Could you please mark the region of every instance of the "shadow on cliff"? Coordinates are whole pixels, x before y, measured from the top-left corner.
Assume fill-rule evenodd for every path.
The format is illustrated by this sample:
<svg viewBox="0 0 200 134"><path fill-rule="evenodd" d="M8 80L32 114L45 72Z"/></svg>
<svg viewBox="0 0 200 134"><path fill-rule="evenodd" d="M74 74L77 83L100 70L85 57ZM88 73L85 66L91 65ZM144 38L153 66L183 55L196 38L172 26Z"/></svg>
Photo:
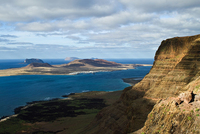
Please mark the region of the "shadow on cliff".
<svg viewBox="0 0 200 134"><path fill-rule="evenodd" d="M122 94L120 99L112 105L107 107L103 109L96 115L95 119L91 122L89 126L84 129L81 133L84 134L88 133L93 134L124 134L135 131L142 128L143 127L149 113L152 109L155 103L153 101L143 98L145 92L140 90L133 90L132 87L128 87L126 88L125 88Z"/></svg>

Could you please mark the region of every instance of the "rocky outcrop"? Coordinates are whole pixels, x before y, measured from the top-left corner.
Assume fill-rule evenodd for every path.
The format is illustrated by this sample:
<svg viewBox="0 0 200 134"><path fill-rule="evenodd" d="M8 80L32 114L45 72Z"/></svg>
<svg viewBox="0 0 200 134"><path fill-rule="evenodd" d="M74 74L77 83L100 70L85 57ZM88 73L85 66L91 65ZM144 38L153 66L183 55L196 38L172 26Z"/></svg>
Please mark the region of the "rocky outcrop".
<svg viewBox="0 0 200 134"><path fill-rule="evenodd" d="M31 58L33 59L25 59L24 63L30 64L31 63L44 63L41 59L37 59Z"/></svg>
<svg viewBox="0 0 200 134"><path fill-rule="evenodd" d="M143 126L142 132L146 134L154 134L158 133L165 134L179 134L196 133L200 133L200 129L199 125L200 121L200 101L195 98L199 98L199 94L197 95L193 95L192 94L192 93L187 92L179 94L179 97L187 98L187 96L191 94L192 98L189 103L182 103L178 104L175 97L174 99L173 97L161 100L155 105L153 109L150 113L144 127Z"/></svg>
<svg viewBox="0 0 200 134"><path fill-rule="evenodd" d="M195 95L200 93L200 54L200 35L195 36L181 37L177 37L165 40L161 44L159 48L156 53L155 58L154 64L152 68L148 74L143 78L143 80L131 88L124 90L120 100L119 99L121 105L117 104L116 103L115 108L110 111L103 109L105 115L110 115L106 118L97 119L92 123L95 124L106 122L112 122L109 120L113 120L113 123L120 121L123 122L122 127L119 126L112 129L111 133L115 133L115 130L121 129L116 133L127 133L133 132L137 133L140 128L144 127L139 133L151 134L152 133L189 133L200 130L199 124L200 120L198 117L200 113L198 113L198 108L200 108L199 95ZM111 118L115 116L115 112L111 111L118 111L123 106L123 118ZM98 133L106 131L107 127L105 123L98 128L93 126ZM147 113L151 111L150 115ZM153 108L153 106L156 102L156 104ZM128 118L124 118L125 115ZM89 128L92 130L92 127ZM145 124L146 118L147 120Z"/></svg>

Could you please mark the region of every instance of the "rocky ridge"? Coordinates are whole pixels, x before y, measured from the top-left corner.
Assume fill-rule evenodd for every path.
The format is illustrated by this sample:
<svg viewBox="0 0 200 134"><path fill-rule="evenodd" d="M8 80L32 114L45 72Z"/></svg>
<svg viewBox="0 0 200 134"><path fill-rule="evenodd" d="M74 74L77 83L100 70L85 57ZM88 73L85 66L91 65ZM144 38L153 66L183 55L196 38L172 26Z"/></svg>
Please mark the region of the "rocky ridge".
<svg viewBox="0 0 200 134"><path fill-rule="evenodd" d="M97 116L95 121L87 128L88 132L95 133L117 133L121 134L134 132L139 134L162 133L199 133L200 128L198 125L200 120L198 112L200 108L199 101L193 101L198 100L200 91L200 79L199 75L200 71L200 35L194 35L196 36L178 37L169 39L162 41L160 46L156 53L155 57L155 61L153 66L149 73L145 76L143 80L134 86L124 89L123 93L119 101L112 106L105 108L100 112L102 117ZM99 126L95 125L93 124L102 124Z"/></svg>

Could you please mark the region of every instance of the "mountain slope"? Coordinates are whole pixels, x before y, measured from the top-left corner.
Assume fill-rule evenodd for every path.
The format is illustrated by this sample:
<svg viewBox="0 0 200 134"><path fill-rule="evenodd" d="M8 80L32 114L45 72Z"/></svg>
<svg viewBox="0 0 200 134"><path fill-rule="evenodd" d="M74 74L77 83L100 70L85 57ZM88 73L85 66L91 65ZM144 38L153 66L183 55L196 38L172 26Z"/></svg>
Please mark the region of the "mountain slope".
<svg viewBox="0 0 200 134"><path fill-rule="evenodd" d="M114 105L102 110L101 114L106 115L99 119L97 115L95 122L94 120L91 124L87 129L89 132L98 133L106 133L107 131L110 133L117 133L121 134L126 133L135 132L144 126L142 130L145 133L157 133L161 132L166 133L183 133L187 131L182 131L182 129L186 130L188 129L187 124L192 125L194 120L198 125L199 119L192 120L189 118L194 118L199 113L195 113L194 110L198 108L199 105L195 105L196 107L189 107L189 105L193 104L192 102L188 104L187 103L182 106L187 108L187 111L193 110L193 114L189 112L181 112L180 108L183 102L176 97L181 93L187 91L193 91L196 93L199 93L200 85L200 80L199 76L200 72L200 35L194 35L196 36L181 37L177 37L165 40L161 44L155 55L155 61L153 66L149 73L145 76L143 80L134 86L129 88L124 89L123 93L120 100ZM178 125L177 130L173 129L168 130L169 127L162 126L162 123L167 123L166 126L176 127L172 125L170 126L170 122L173 122L174 117L179 117L184 120ZM166 97L171 97L174 99L170 99L164 103L162 100L157 103L155 102ZM169 111L173 114L169 116L163 116ZM199 127L195 125L189 129L190 133L192 129ZM168 109L166 111L158 110L164 108L160 106L163 106ZM99 127L93 125L93 124L101 124ZM117 116L120 112L121 117ZM153 116L156 119L152 120ZM195 93L192 97L194 99ZM176 104L178 99L178 105ZM117 123L117 125L111 125ZM167 128L161 130L162 128ZM147 120L145 124L146 118ZM158 130L160 131L153 131Z"/></svg>

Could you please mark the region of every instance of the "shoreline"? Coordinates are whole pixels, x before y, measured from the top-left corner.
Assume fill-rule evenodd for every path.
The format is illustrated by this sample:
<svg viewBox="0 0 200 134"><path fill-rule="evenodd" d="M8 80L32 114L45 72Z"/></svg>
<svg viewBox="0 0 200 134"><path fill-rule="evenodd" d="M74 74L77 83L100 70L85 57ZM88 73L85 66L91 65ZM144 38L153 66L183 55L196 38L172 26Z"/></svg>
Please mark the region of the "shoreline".
<svg viewBox="0 0 200 134"><path fill-rule="evenodd" d="M152 66L152 64L123 64L123 66L119 67L83 67L85 68L80 67L76 68L77 67L72 68L58 67L61 65L54 65L51 67L33 67L29 68L25 67L19 68L6 69L0 70L0 77L11 76L28 75L75 75L83 73L89 73L106 72L117 71L124 70L135 69L136 67L145 66Z"/></svg>
<svg viewBox="0 0 200 134"><path fill-rule="evenodd" d="M55 100L51 100L33 103L22 107L18 107L18 112L13 115L7 117L0 120L0 126L7 129L0 129L0 133L9 133L13 132L12 128L17 125L20 129L16 132L32 133L37 132L49 132L54 133L60 131L64 133L72 133L78 130L84 129L93 120L100 110L106 107L111 105L119 99L123 91L122 89L118 91L107 92L103 91L93 91L81 93L76 93L66 98ZM69 125L73 125L73 127L69 127L68 129L64 129ZM59 125L59 127L51 127L54 126ZM77 125L77 121L80 123Z"/></svg>
<svg viewBox="0 0 200 134"><path fill-rule="evenodd" d="M71 93L68 95L64 95L60 96L63 98L53 98L49 100L41 100L29 102L26 102L26 105L17 107L13 110L15 111L17 109L25 109L39 103L52 101L63 100L71 100L79 98L94 98L98 97L97 98L101 96L101 97L105 99L104 95L109 94L118 94L116 93L121 92L124 90L119 90L115 91L92 91L76 93ZM142 80L142 78L122 78L123 82L130 84L132 86L133 86ZM12 114L14 115L5 115L0 118L0 122L6 121L6 120L17 116L17 114ZM110 101L109 104L111 103Z"/></svg>
<svg viewBox="0 0 200 134"><path fill-rule="evenodd" d="M39 132L49 132L54 133L59 131L65 133L72 133L78 131L82 132L89 123L93 121L96 116L100 111L102 109L113 104L120 99L120 97L124 90L119 90L117 91L93 91L77 93L70 93L67 97L59 98L54 98L50 100L39 101L27 102L27 105L15 108L15 114L5 117L0 120L0 124L5 128L13 128L14 125L18 125L18 128L23 127L17 131L21 132L32 132L30 133ZM138 78L125 78L124 83L128 79L132 79L131 84L135 84L139 81ZM62 111L63 107L64 102L64 109L68 109L64 116ZM56 108L60 106L60 110L54 111L52 114L51 110ZM69 112L72 106L79 109L75 110L72 108L74 112ZM65 129L67 125L76 126L71 128ZM8 129L2 132L11 132L13 131ZM60 127L58 128L53 126L59 124ZM23 128L24 125L29 127L29 129ZM77 121L80 122L77 127ZM55 115L56 112L60 116ZM65 121L64 125L60 125Z"/></svg>
<svg viewBox="0 0 200 134"><path fill-rule="evenodd" d="M111 101L109 100L111 99L104 97L107 96L109 94L116 94L121 95L121 94L123 90L118 90L116 91L92 91L76 93L71 93L68 95L64 95L60 96L63 98L54 98L47 100L40 100L36 101L26 102L26 105L16 107L13 111L15 112L14 114L10 115L5 115L0 118L0 122L3 122L13 117L17 117L18 116L18 112L21 110L23 110L38 104L48 102L46 103L53 101L57 101L70 100L81 99L85 98L90 99L98 98L105 99L105 100L107 103L109 105L115 102Z"/></svg>
<svg viewBox="0 0 200 134"><path fill-rule="evenodd" d="M141 81L143 78L139 77L141 78L122 78L123 82L130 84L132 86L133 86Z"/></svg>

